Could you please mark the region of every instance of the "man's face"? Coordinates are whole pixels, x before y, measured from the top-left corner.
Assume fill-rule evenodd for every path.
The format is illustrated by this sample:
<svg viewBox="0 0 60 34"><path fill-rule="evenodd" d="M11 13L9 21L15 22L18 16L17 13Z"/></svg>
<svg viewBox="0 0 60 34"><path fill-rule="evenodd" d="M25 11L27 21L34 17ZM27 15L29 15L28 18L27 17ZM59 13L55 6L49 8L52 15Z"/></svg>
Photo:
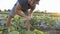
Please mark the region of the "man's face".
<svg viewBox="0 0 60 34"><path fill-rule="evenodd" d="M32 5L30 6L35 6L37 3L39 6L39 1L41 0L34 0Z"/></svg>

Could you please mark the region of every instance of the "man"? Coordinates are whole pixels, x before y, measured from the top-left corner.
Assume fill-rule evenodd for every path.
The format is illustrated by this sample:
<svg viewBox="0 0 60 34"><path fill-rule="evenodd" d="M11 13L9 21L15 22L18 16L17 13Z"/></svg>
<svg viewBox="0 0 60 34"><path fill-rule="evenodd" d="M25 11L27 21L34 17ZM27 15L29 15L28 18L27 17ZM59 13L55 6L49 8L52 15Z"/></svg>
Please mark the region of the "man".
<svg viewBox="0 0 60 34"><path fill-rule="evenodd" d="M7 24L6 24L6 29L9 29L10 26L11 24L12 19L16 14L25 18L26 21L26 28L27 28L27 30L30 30L30 28L31 26L29 21L31 19L31 16L34 9L35 9L36 4L38 4L39 3L39 0L18 0L17 3L14 6L11 11L7 21ZM24 12L24 14L23 13L22 14L20 10L22 10ZM29 9L30 9L30 10ZM29 11L28 10L29 10Z"/></svg>

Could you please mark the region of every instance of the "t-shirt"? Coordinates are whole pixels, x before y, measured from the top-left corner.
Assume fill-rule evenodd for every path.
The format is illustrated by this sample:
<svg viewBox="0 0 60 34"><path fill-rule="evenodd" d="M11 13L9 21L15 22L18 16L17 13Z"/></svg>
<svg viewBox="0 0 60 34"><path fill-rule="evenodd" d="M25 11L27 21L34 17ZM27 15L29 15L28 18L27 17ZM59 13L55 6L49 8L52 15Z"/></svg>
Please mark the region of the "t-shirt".
<svg viewBox="0 0 60 34"><path fill-rule="evenodd" d="M33 11L35 8L35 6L31 6L28 4L28 0L18 0L18 1L21 6L21 10L25 10L24 11L31 8Z"/></svg>

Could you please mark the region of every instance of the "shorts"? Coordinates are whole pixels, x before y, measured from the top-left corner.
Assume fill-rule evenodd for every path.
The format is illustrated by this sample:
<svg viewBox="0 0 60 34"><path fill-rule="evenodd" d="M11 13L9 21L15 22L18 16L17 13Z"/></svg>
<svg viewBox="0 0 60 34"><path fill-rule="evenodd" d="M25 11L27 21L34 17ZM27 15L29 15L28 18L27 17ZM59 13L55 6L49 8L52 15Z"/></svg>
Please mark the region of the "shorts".
<svg viewBox="0 0 60 34"><path fill-rule="evenodd" d="M9 15L10 16L13 18L15 15L15 13L16 7L19 2L16 2L16 3L10 12ZM28 11L26 10L22 10L25 15L28 15Z"/></svg>

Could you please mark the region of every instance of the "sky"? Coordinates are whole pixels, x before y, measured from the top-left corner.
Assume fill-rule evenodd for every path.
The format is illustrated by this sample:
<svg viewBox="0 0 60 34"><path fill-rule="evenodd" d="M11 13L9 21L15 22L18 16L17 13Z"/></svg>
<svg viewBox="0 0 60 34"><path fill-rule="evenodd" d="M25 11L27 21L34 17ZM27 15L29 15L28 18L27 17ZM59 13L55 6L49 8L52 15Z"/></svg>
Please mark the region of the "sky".
<svg viewBox="0 0 60 34"><path fill-rule="evenodd" d="M37 5L35 10L39 10L42 11L47 10L49 12L59 12L60 14L60 0L40 0L39 5ZM1 10L8 9L12 9L14 5L17 1L18 0L0 0L0 8Z"/></svg>

